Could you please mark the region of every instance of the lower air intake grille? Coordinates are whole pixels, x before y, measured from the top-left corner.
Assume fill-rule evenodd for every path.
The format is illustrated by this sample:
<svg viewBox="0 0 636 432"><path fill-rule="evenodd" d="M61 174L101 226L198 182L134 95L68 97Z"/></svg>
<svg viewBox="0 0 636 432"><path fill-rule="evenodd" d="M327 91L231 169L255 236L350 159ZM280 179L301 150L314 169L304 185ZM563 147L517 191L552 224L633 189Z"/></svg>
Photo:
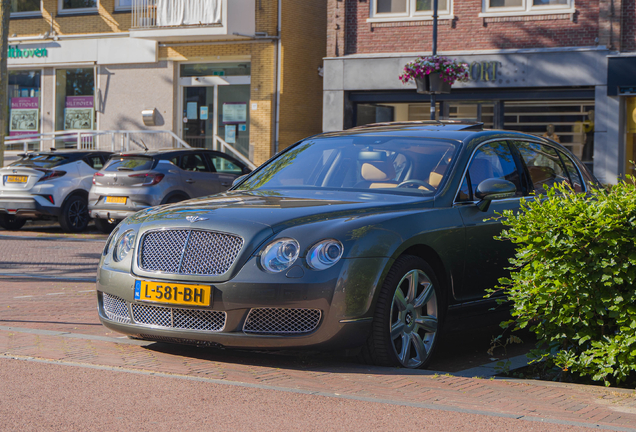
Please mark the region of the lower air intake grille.
<svg viewBox="0 0 636 432"><path fill-rule="evenodd" d="M128 311L127 305L124 299L105 293L103 293L103 307L106 317L111 320L116 322L123 323L130 323L131 321Z"/></svg>
<svg viewBox="0 0 636 432"><path fill-rule="evenodd" d="M317 309L297 309L275 308L254 308L250 310L242 331L249 333L274 334L299 334L308 333L316 329L320 321L321 315L321 311Z"/></svg>
<svg viewBox="0 0 636 432"><path fill-rule="evenodd" d="M198 330L218 332L224 330L226 318L226 313L221 311L199 310L182 309L165 307L160 307L137 304L132 304L133 319L137 324L157 326L176 329Z"/></svg>

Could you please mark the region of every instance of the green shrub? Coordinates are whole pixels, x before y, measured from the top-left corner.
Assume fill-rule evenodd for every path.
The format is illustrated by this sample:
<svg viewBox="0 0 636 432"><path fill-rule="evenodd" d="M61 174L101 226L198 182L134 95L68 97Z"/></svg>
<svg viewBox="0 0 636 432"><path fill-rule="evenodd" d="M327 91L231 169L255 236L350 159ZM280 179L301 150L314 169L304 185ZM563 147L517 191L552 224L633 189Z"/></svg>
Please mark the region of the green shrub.
<svg viewBox="0 0 636 432"><path fill-rule="evenodd" d="M513 266L510 279L500 279L500 287L512 303L512 319L501 326L528 327L537 335L537 357L579 376L588 376L595 381L604 381L606 385L627 380L636 369L636 187L633 178L607 190L596 190L587 195L574 193L565 186L553 188L544 197L523 201L520 212L506 211L502 216L505 229L499 239L511 241L516 244L516 255L510 261Z"/></svg>

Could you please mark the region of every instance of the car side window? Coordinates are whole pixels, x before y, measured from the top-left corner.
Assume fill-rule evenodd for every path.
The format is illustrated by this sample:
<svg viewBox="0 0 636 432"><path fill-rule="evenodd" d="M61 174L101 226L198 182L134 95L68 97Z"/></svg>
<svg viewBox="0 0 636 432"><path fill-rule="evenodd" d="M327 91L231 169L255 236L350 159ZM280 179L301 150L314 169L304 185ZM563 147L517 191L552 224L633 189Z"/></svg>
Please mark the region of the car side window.
<svg viewBox="0 0 636 432"><path fill-rule="evenodd" d="M515 144L519 151L525 163L531 178L534 188L536 194L545 194L549 188L564 182L570 182L567 172L558 155L555 149L549 146L531 142L517 141Z"/></svg>
<svg viewBox="0 0 636 432"><path fill-rule="evenodd" d="M584 192L584 183L581 178L579 172L576 167L575 163L571 160L569 156L562 151L558 151L558 153L565 166L570 179L572 188L576 192Z"/></svg>
<svg viewBox="0 0 636 432"><path fill-rule="evenodd" d="M95 155L91 155L87 157L84 160L90 167L96 170L99 170L103 168L104 164L103 158L101 156Z"/></svg>
<svg viewBox="0 0 636 432"><path fill-rule="evenodd" d="M213 166L215 168L216 172L223 173L240 175L244 174L242 168L230 160L219 155L211 154L209 156Z"/></svg>
<svg viewBox="0 0 636 432"><path fill-rule="evenodd" d="M202 155L200 154L186 154L182 155L179 166L182 169L186 171L201 172L209 172L209 170Z"/></svg>
<svg viewBox="0 0 636 432"><path fill-rule="evenodd" d="M474 201L475 193L478 185L485 180L493 178L502 179L512 182L516 186L517 190L516 196L522 196L523 192L520 183L520 176L509 146L506 142L494 142L482 146L475 152L463 181L457 197L457 201Z"/></svg>

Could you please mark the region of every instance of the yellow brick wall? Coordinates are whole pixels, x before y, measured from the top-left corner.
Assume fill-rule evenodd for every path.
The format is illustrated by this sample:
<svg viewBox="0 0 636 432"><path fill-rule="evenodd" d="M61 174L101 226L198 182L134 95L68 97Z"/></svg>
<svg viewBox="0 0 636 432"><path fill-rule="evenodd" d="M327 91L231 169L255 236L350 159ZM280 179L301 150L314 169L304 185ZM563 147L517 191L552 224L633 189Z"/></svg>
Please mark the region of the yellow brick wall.
<svg viewBox="0 0 636 432"><path fill-rule="evenodd" d="M322 131L322 112L323 80L318 73L318 68L322 66L326 51L326 38L327 2L323 0L283 0L281 33L282 39L282 78L279 135L279 149L283 149L301 139Z"/></svg>
<svg viewBox="0 0 636 432"><path fill-rule="evenodd" d="M100 0L98 14L62 16L58 14L58 0L42 0L42 19L19 19L13 18L10 23L10 35L15 33L19 36L36 36L50 30L52 25L55 32L60 35L77 34L98 33L125 32L129 30L131 22L131 13L114 13L115 0Z"/></svg>
<svg viewBox="0 0 636 432"><path fill-rule="evenodd" d="M322 63L326 48L326 2L322 0L282 0L282 74L279 139L280 150L307 136L321 131L322 101L322 80L316 71ZM276 42L271 42L242 44L220 44L159 47L159 60L209 62L218 59L228 60L233 56L250 56L252 71L250 111L250 145L253 149L253 161L258 165L272 156L274 144L276 89ZM58 0L43 0L42 19L12 19L10 25L10 35L35 36L50 30L51 24L56 33L61 35L118 32L128 32L131 22L131 13L118 13L114 11L115 0L100 0L99 13L92 15L62 16L57 15ZM278 15L277 0L255 0L256 14L256 31L276 36ZM257 110L251 110L252 103L257 103Z"/></svg>
<svg viewBox="0 0 636 432"><path fill-rule="evenodd" d="M257 166L267 160L272 155L273 141L273 115L275 79L274 73L275 69L274 59L275 55L275 46L273 42L265 42L261 43L216 45L177 46L159 47L159 60L212 62L216 60L229 60L234 56L249 56L251 63L251 98L248 108L250 112L250 145L253 149L253 161ZM257 110L251 110L252 102L257 104Z"/></svg>

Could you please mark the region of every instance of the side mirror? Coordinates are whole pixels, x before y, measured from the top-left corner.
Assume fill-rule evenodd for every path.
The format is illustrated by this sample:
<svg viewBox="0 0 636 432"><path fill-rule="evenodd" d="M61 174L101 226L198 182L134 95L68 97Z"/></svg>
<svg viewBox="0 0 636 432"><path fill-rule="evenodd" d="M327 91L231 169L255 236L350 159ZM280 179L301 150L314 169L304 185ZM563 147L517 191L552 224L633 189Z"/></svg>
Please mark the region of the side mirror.
<svg viewBox="0 0 636 432"><path fill-rule="evenodd" d="M486 212L490 205L491 201L501 199L509 198L515 196L517 190L515 185L511 182L506 180L493 178L482 181L477 187L475 193L475 197L481 200L477 204L477 206L481 211Z"/></svg>
<svg viewBox="0 0 636 432"><path fill-rule="evenodd" d="M247 174L244 174L234 179L232 183L232 187L236 186L238 183L243 182L241 181L247 177Z"/></svg>

